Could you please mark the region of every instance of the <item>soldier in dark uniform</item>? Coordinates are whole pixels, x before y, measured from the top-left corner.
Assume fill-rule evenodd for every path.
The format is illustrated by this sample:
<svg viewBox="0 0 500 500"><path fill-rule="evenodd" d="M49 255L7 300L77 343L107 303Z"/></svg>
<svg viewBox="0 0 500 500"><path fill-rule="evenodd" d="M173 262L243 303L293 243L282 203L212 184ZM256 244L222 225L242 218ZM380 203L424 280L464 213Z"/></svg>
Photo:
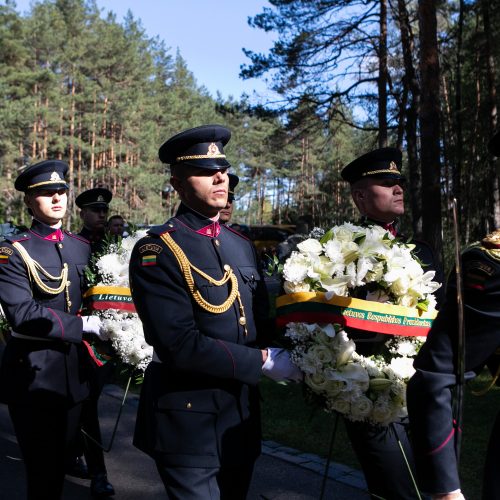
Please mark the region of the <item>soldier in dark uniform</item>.
<svg viewBox="0 0 500 500"><path fill-rule="evenodd" d="M119 241L119 239L127 236L127 233L125 231L125 219L120 215L116 214L111 216L108 220L107 225L107 230L111 238L115 241Z"/></svg>
<svg viewBox="0 0 500 500"><path fill-rule="evenodd" d="M112 192L105 188L94 188L85 191L78 195L74 203L81 209L80 216L83 222L83 227L78 235L85 237L90 242L92 253L100 253L104 250L107 222L107 218L109 210L109 204L112 198Z"/></svg>
<svg viewBox="0 0 500 500"><path fill-rule="evenodd" d="M114 495L114 488L108 480L103 450L95 441L102 443L98 412L98 401L105 383L109 380L114 368L113 362L108 361L99 367L91 357L89 363L89 372L90 391L89 398L84 402L81 417L81 429L93 439L80 435L76 449L76 454L70 458L67 467L67 473L78 477L91 479L90 489L93 497L102 498ZM94 188L83 192L76 198L75 203L81 209L80 216L83 222L83 227L78 235L88 240L91 248L91 254L100 254L105 250L106 238L107 216L112 195L110 191L104 188ZM87 462L82 458L82 452Z"/></svg>
<svg viewBox="0 0 500 500"><path fill-rule="evenodd" d="M398 500L419 498L398 442L401 442L410 467L414 475L414 464L411 447L408 437L408 419L387 427L377 426L362 422L353 422L345 419L346 429L352 445L363 470L372 497ZM394 235L398 235L397 220L404 212L404 196L405 180L401 173L402 154L397 148L381 148L361 156L346 166L341 172L342 178L350 183L352 198L362 216L361 224L382 226ZM374 354L377 344L389 340L387 335L348 329L350 335L356 343L357 352L366 356ZM416 246L415 251L420 260L427 266L425 270L436 269L433 251L426 243L418 241L412 241ZM441 274L437 273L436 280L440 281Z"/></svg>
<svg viewBox="0 0 500 500"><path fill-rule="evenodd" d="M447 287L446 300L436 319L430 332L414 363L416 372L408 384L408 406L418 477L423 489L438 500L462 499L455 446L455 434L462 431L457 429L452 410L453 403L452 392L457 383L457 353L458 323L456 277L453 273ZM497 230L462 252L463 297L465 330L465 379L471 379L493 360L491 368L498 373L498 356L494 355L500 346L500 311L498 299L500 292L500 230ZM490 437L485 465L482 500L498 500L500 496L500 411L494 423ZM500 134L496 134L490 142L490 152L500 157Z"/></svg>
<svg viewBox="0 0 500 500"><path fill-rule="evenodd" d="M83 333L99 336L100 320L96 317L78 317L77 312L81 306L84 281L84 270L89 258L90 250L88 242L62 229L62 220L66 212L68 186L64 178L68 168L67 164L58 160L47 160L26 168L15 181L15 189L25 192L25 202L33 218L31 228L23 233L7 237L0 245L0 303L12 329L11 336L5 349L0 370L0 400L7 403L26 469L28 499L60 499L63 485L67 455L76 436L82 403L89 394L85 347L82 343Z"/></svg>
<svg viewBox="0 0 500 500"><path fill-rule="evenodd" d="M236 174L228 173L229 182L228 195L227 202L225 207L221 209L219 214L220 216L219 221L225 224L229 224L232 216L234 206L233 205L235 197L235 188L239 182L239 178Z"/></svg>
<svg viewBox="0 0 500 500"><path fill-rule="evenodd" d="M226 206L228 187L228 164L223 148L230 138L230 130L217 125L207 125L185 131L169 139L159 150L160 160L171 165L171 182L182 202L175 217L149 231L149 235L136 244L130 261L130 280L133 300L144 327L146 341L155 348L153 361L146 370L137 417L134 444L154 459L170 499L242 499L246 497L255 461L260 452L260 423L257 384L263 372L274 379L297 379L302 375L291 362L287 352L280 349L258 349L257 328L267 315L267 298L253 247L247 239L219 222L219 210Z"/></svg>

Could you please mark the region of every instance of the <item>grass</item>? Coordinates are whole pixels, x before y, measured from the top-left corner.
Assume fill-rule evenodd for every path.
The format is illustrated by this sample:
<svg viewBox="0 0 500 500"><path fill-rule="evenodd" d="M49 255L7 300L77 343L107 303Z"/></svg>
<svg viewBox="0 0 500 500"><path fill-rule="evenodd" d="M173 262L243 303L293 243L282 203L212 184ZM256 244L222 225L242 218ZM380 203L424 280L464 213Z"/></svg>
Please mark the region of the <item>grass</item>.
<svg viewBox="0 0 500 500"><path fill-rule="evenodd" d="M269 380L263 380L260 385L263 402L262 409L264 439L275 441L287 446L326 457L328 452L334 420L333 416L322 411L313 409L305 402L300 385L291 384L287 385L277 384ZM490 379L489 375L483 374L467 386L465 397L461 461L461 471L462 487L466 498L481 498L482 469L490 431L498 410L498 399L500 395L500 387L495 387L484 396L478 397L472 395L471 390L477 390L485 387ZM352 450L343 425L343 420L339 418L339 422L331 460L359 469L360 466Z"/></svg>

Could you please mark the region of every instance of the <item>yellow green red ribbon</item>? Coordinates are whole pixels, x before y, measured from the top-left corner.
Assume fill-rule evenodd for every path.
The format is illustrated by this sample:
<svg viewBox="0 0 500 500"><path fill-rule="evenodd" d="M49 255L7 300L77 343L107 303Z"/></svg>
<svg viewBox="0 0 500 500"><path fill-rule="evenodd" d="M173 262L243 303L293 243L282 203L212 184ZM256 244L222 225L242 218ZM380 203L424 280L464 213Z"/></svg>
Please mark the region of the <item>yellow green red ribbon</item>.
<svg viewBox="0 0 500 500"><path fill-rule="evenodd" d="M99 285L90 288L83 294L85 309L89 311L112 309L130 312L136 312L131 295L130 288L126 287L106 286Z"/></svg>
<svg viewBox="0 0 500 500"><path fill-rule="evenodd" d="M414 336L426 336L437 313L421 312L416 308L412 308L369 301L354 298L334 296L328 300L323 292L300 292L276 297L276 319L278 327L284 327L287 323L294 322L317 323L338 323L343 326L373 332L393 335Z"/></svg>

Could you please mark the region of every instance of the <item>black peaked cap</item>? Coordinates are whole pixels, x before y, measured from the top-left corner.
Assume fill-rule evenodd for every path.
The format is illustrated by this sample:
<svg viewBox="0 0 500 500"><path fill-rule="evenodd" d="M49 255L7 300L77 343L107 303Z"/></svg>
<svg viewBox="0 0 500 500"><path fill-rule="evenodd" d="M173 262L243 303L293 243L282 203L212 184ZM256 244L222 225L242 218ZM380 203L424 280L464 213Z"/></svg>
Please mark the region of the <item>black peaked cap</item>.
<svg viewBox="0 0 500 500"><path fill-rule="evenodd" d="M363 155L354 160L345 167L341 172L342 178L350 183L353 183L365 177L382 178L405 179L401 172L402 158L402 154L400 150L396 148L387 147L374 150Z"/></svg>
<svg viewBox="0 0 500 500"><path fill-rule="evenodd" d="M226 159L223 148L228 142L231 136L230 130L220 125L204 125L183 131L167 140L159 149L159 157L162 162L172 165L188 165L203 168L217 170L223 168L229 168L230 166Z"/></svg>
<svg viewBox="0 0 500 500"><path fill-rule="evenodd" d="M76 205L80 208L89 207L103 208L107 208L112 198L112 192L105 188L94 188L85 191L78 195L75 201Z"/></svg>
<svg viewBox="0 0 500 500"><path fill-rule="evenodd" d="M65 176L68 170L68 164L60 160L46 160L26 167L17 177L14 185L16 190L25 192L31 189L53 189L68 188Z"/></svg>

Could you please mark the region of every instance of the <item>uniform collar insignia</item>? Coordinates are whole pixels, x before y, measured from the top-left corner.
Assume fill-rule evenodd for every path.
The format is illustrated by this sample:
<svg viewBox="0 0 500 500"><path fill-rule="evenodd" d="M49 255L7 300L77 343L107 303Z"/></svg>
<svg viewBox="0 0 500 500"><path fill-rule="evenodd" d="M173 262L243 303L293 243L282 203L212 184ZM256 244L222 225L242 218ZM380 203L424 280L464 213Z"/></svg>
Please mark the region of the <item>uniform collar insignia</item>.
<svg viewBox="0 0 500 500"><path fill-rule="evenodd" d="M218 236L220 233L220 225L218 221L216 221L196 231L197 233L202 235L205 236L213 238Z"/></svg>
<svg viewBox="0 0 500 500"><path fill-rule="evenodd" d="M61 242L64 238L64 233L60 230L62 229L57 229L57 230L48 235L44 237L44 240L55 242Z"/></svg>

